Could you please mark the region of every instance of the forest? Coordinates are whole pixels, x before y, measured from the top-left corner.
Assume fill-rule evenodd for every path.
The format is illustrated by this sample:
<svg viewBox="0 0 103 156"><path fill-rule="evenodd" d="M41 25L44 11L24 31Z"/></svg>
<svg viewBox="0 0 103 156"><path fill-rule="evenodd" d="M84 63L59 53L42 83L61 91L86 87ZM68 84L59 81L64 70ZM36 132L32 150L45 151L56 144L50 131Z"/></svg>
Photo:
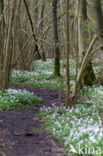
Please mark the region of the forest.
<svg viewBox="0 0 103 156"><path fill-rule="evenodd" d="M0 156L103 156L103 61L103 0L0 0Z"/></svg>

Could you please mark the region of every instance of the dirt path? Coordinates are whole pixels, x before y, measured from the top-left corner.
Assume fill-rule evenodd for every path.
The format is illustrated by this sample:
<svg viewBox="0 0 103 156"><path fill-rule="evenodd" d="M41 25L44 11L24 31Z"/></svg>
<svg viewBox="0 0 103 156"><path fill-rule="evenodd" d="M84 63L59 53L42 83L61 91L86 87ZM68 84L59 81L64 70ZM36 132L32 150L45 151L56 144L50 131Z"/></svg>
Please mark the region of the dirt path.
<svg viewBox="0 0 103 156"><path fill-rule="evenodd" d="M55 103L56 104L58 100L58 92L54 91L51 91L43 89L36 89L28 87L25 87L28 90L32 92L39 97L42 97L44 101L43 104L38 107L28 109L24 110L10 111L0 111L0 149L4 150L6 152L6 156L64 156L62 147L57 141L53 139L43 132L42 127L42 125L38 118L38 114L40 107L44 106L43 105L47 106L49 105L50 107L52 103ZM19 86L12 86L12 88L24 89L24 87Z"/></svg>

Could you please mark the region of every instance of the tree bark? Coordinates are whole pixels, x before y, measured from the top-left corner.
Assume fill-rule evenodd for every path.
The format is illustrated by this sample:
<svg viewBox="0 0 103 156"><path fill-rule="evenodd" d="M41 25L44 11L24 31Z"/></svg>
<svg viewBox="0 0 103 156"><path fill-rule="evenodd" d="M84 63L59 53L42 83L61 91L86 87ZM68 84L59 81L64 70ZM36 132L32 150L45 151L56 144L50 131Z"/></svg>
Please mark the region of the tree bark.
<svg viewBox="0 0 103 156"><path fill-rule="evenodd" d="M99 35L100 41L101 39L102 48L100 49L103 49L103 16L102 5L102 1L100 0L99 1L95 0L93 1L94 5L94 8L96 16L95 15L96 26L97 32ZM103 70L102 73L99 79L100 80L98 80L100 85L103 85Z"/></svg>
<svg viewBox="0 0 103 156"><path fill-rule="evenodd" d="M9 78L10 68L11 62L12 50L10 49L10 45L11 33L13 21L14 12L15 4L16 1L15 0L11 0L10 5L11 6L10 11L9 23L8 30L7 38L6 42L5 51L5 56L3 70L2 76L2 80L0 85L0 89L3 90L7 89L9 84Z"/></svg>
<svg viewBox="0 0 103 156"><path fill-rule="evenodd" d="M79 11L78 26L78 36L79 52L79 66L81 66L82 61L85 55L87 46L88 46L89 39L88 28L86 26L88 21L87 12L87 4L86 0L80 0L78 3ZM85 69L84 73L82 77L82 82L81 86L82 85L92 86L96 78L94 73L91 60L88 63L88 65Z"/></svg>
<svg viewBox="0 0 103 156"><path fill-rule="evenodd" d="M39 15L38 20L41 21L43 19L45 6L45 1L43 0L42 1L40 5L40 9L39 13L38 17ZM46 56L44 50L44 45L42 41L39 43L41 48L42 61L46 61ZM42 21L39 27L39 33L41 33L42 34L44 30L44 21ZM40 38L43 39L43 38L44 37Z"/></svg>
<svg viewBox="0 0 103 156"><path fill-rule="evenodd" d="M54 45L55 43L54 48L55 55L54 64L54 75L56 76L60 76L60 56L59 43L58 32L58 28L57 13L57 8L58 0L52 0L52 13L53 21L53 25L54 31L53 29L54 37Z"/></svg>
<svg viewBox="0 0 103 156"><path fill-rule="evenodd" d="M65 34L66 40L66 105L67 107L71 107L72 105L70 99L70 74L69 65L70 51L70 40L69 25L69 21L70 23L69 19L70 21L69 14L69 6L70 8L69 4L69 0L66 0L66 30Z"/></svg>
<svg viewBox="0 0 103 156"><path fill-rule="evenodd" d="M23 0L24 2L27 13L27 14L29 18L30 23L32 31L35 44L35 51L34 49L35 53L37 53L39 57L40 58L41 58L41 54L40 56L38 45L35 43L37 43L37 39L35 34L34 33L34 28L33 23L29 10L26 0Z"/></svg>
<svg viewBox="0 0 103 156"><path fill-rule="evenodd" d="M4 6L4 1L2 0L0 2L0 17L1 15L0 24L0 75L1 75L3 64L3 47L5 35L4 25L5 27L4 22L3 12Z"/></svg>
<svg viewBox="0 0 103 156"><path fill-rule="evenodd" d="M94 7L96 16L95 15L96 26L97 32L102 38L103 40L103 13L102 9L101 0L97 1L99 0L94 0L93 3L94 3Z"/></svg>

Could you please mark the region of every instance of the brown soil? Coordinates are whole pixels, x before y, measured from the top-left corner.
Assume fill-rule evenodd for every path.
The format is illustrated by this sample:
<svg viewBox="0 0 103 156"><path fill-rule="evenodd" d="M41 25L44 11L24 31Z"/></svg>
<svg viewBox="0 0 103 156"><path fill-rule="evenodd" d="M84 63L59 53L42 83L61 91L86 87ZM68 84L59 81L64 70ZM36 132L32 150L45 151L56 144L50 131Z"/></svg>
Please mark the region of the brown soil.
<svg viewBox="0 0 103 156"><path fill-rule="evenodd" d="M48 107L52 106L52 102L54 104L58 104L58 98L59 96L57 91L52 91L44 89L36 89L31 87L15 86L17 85L13 86L10 87L14 88L21 89L26 89L32 92L39 97L43 97L41 98L45 101L43 103L34 108L25 109L25 110L5 111L0 111L0 149L6 153L6 156L64 156L63 152L63 146L54 139L45 133L42 128L42 122L39 120L38 115L39 109L44 106ZM4 154L0 154L0 156L5 156Z"/></svg>

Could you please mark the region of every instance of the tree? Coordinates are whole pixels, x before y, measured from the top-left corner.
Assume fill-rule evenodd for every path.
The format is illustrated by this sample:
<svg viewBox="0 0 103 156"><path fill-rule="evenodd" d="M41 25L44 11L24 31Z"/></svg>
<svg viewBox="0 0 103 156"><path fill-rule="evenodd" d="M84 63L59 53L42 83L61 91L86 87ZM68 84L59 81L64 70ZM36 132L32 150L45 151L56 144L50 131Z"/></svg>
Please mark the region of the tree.
<svg viewBox="0 0 103 156"><path fill-rule="evenodd" d="M78 26L78 37L79 53L79 66L81 66L82 61L85 55L87 47L88 47L89 38L88 35L89 37L88 31L88 27L85 26L88 24L87 8L87 1L85 0L79 0L78 3L79 11ZM83 78L82 76L83 85L92 86L96 78L95 79L95 75L93 69L91 59L88 63L87 67L86 67L83 76L82 74Z"/></svg>
<svg viewBox="0 0 103 156"><path fill-rule="evenodd" d="M37 39L35 34L34 31L34 26L32 25L34 25L32 20L28 6L26 0L23 0L23 2L24 2L27 13L31 27L33 35L34 43L35 41L35 47L34 52L37 56L37 53L40 58L41 58L41 56L39 52L39 48L37 43Z"/></svg>
<svg viewBox="0 0 103 156"><path fill-rule="evenodd" d="M103 47L102 49L103 45L103 16L102 5L102 1L100 0L101 1L94 0L93 2L94 6L95 16L96 26L97 34L98 34L101 41L102 47L101 45L101 49L103 52ZM103 70L99 79L99 83L102 85L103 85Z"/></svg>
<svg viewBox="0 0 103 156"><path fill-rule="evenodd" d="M10 48L10 44L11 34L13 33L11 33L13 21L13 19L15 8L15 3L16 1L15 0L11 0L10 3L10 7L11 5L10 10L10 15L9 20L8 31L6 41L5 48L4 46L5 54L4 52L5 55L3 69L2 76L1 80L0 89L3 90L7 89L9 84L9 77L10 69L12 54L12 50Z"/></svg>
<svg viewBox="0 0 103 156"><path fill-rule="evenodd" d="M95 16L96 26L97 32L102 39L103 37L103 14L102 7L101 0L98 1L96 0L93 1L94 6Z"/></svg>
<svg viewBox="0 0 103 156"><path fill-rule="evenodd" d="M55 55L54 64L54 75L56 76L60 76L60 56L59 43L58 32L58 28L57 13L57 8L58 0L52 0L52 11L53 25L54 40L54 51Z"/></svg>
<svg viewBox="0 0 103 156"><path fill-rule="evenodd" d="M69 65L70 51L70 41L69 26L69 21L70 23L69 19L70 21L69 14L69 9L70 5L69 2L70 4L69 0L66 0L66 31L65 35L66 39L66 49L65 47L66 51L66 104L67 108L69 105L71 108L72 105L70 99L70 76Z"/></svg>
<svg viewBox="0 0 103 156"><path fill-rule="evenodd" d="M4 26L5 26L3 14L4 5L4 1L2 0L0 2L0 17L1 15L0 24L0 85L1 83L1 78L3 67L3 47L5 35L5 31Z"/></svg>
<svg viewBox="0 0 103 156"><path fill-rule="evenodd" d="M39 7L39 9L38 20L41 21L43 19L45 6L45 1L43 0L42 1ZM44 45L42 41L38 44L40 44L41 50L42 60L45 61L46 61L46 58L44 50ZM38 30L40 34L42 34L44 30L44 22L42 21L39 27L39 30ZM43 39L43 37L40 38Z"/></svg>

